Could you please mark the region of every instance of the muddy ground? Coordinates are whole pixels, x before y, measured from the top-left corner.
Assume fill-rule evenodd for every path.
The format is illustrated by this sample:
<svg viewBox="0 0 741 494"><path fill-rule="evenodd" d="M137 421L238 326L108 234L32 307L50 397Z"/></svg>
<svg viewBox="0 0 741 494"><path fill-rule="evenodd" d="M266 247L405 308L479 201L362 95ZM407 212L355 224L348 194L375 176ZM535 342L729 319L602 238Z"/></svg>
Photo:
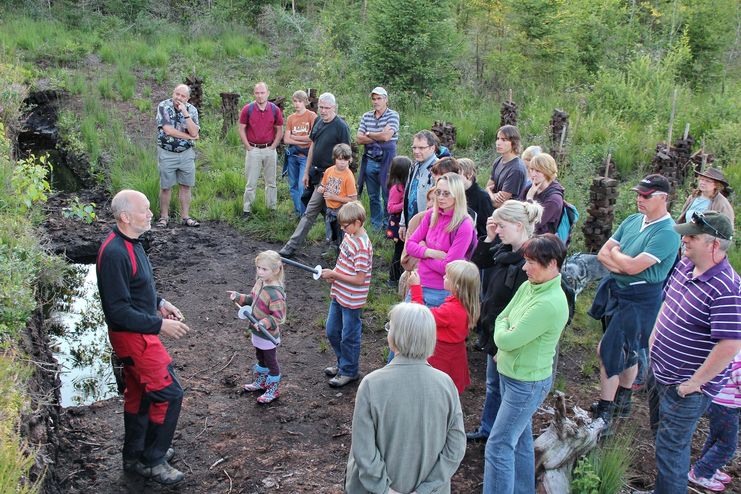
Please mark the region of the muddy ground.
<svg viewBox="0 0 741 494"><path fill-rule="evenodd" d="M326 283L314 281L307 273L287 267L286 285L289 311L279 355L283 376L280 399L268 405L258 405L254 396L240 392L253 362L253 350L225 290L248 290L254 279L254 255L263 249L280 249L280 245L253 240L227 225L205 222L199 229L176 226L150 232L148 249L160 293L182 310L192 331L181 340L165 340L186 395L174 444L177 454L171 463L186 473L186 480L175 487L163 487L122 471L120 449L123 437L122 398L116 398L86 407L61 409L60 448L52 479L57 491L73 493L131 493L156 492L219 493L341 493L351 437L351 420L357 384L338 390L330 388L321 370L335 360L325 338L323 325L328 303ZM50 200L45 228L56 251L69 247L83 254L96 247L111 225L110 217L88 227L63 218L58 214L68 197L64 195ZM646 395L638 395L635 416L625 424L636 430L635 458L630 488L647 488L653 484L653 447L648 430ZM590 352L574 350L560 354L559 372L564 378L571 402L586 408L596 394L597 377L585 377L580 370ZM472 385L461 397L467 431L477 426L485 392L485 361L483 353L469 349ZM365 313L360 371L367 373L382 366L385 344L384 317ZM483 445L471 444L453 482L454 493L480 492L483 478ZM308 246L296 258L314 266L320 258L321 246ZM534 421L536 434L546 427L547 415L539 413ZM105 205L107 199L90 192L83 200ZM378 276L371 287L374 292L386 290ZM374 271L382 272L385 268L377 258ZM741 475L738 465L731 474Z"/></svg>

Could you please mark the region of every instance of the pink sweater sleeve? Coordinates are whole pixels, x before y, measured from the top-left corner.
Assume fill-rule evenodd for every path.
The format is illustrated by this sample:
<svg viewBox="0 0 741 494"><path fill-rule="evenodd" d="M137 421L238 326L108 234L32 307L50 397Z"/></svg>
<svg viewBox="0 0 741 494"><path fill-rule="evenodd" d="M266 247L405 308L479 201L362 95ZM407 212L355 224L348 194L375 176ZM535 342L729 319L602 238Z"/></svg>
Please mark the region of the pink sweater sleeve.
<svg viewBox="0 0 741 494"><path fill-rule="evenodd" d="M475 237L473 233L474 227L473 223L470 217L466 217L455 232L455 236L450 247L447 251L445 258L441 260L429 258L425 259L425 262L429 268L441 274L444 274L446 265L452 261L457 260L464 260L470 244Z"/></svg>
<svg viewBox="0 0 741 494"><path fill-rule="evenodd" d="M404 199L404 186L401 184L394 184L389 191L389 195L387 209L388 214L396 214L401 213L403 209Z"/></svg>
<svg viewBox="0 0 741 494"><path fill-rule="evenodd" d="M418 245L420 242L425 240L430 225L430 221L432 210L428 210L425 214L420 224L411 237L407 240L406 245L407 253L412 256L420 259L424 259L424 254L426 247Z"/></svg>

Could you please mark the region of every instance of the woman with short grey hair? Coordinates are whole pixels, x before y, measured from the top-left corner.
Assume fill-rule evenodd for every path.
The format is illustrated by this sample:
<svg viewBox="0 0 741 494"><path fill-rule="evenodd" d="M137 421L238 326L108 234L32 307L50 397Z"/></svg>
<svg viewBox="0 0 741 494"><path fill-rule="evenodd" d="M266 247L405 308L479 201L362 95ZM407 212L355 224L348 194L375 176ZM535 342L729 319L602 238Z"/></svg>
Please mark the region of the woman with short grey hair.
<svg viewBox="0 0 741 494"><path fill-rule="evenodd" d="M357 392L352 427L352 444L347 466L345 490L349 493L387 492L391 494L425 492L450 493L450 480L464 457L466 446L462 412L456 388L448 375L430 366L425 360L434 353L436 338L436 323L428 307L412 303L401 303L394 306L389 313L388 344L396 356L388 365L369 374L362 381Z"/></svg>

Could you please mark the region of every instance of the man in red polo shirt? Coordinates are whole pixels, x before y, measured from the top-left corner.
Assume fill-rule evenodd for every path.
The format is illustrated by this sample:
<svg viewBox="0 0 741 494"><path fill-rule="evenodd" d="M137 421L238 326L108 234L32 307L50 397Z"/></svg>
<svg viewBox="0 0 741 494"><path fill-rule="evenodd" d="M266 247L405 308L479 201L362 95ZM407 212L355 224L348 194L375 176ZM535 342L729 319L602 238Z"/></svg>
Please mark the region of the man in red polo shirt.
<svg viewBox="0 0 741 494"><path fill-rule="evenodd" d="M266 206L270 209L276 209L277 201L276 173L277 163L277 154L276 149L282 138L283 132L283 116L280 108L268 100L269 93L267 85L263 82L255 84L254 91L255 101L244 106L240 114L239 125L239 134L246 150L245 167L246 184L243 199L243 218L248 219L251 213L253 203L255 198L257 182L262 169L265 184Z"/></svg>

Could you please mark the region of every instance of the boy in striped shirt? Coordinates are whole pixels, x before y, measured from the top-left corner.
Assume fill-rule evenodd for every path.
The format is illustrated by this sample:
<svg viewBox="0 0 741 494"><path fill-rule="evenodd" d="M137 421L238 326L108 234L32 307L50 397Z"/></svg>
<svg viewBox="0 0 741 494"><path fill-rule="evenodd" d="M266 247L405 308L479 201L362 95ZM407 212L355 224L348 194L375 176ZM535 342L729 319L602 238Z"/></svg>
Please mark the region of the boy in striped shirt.
<svg viewBox="0 0 741 494"><path fill-rule="evenodd" d="M337 364L324 369L325 374L331 377L328 384L332 387L341 387L359 378L359 362L362 326L361 312L366 303L370 284L373 252L371 242L363 226L366 219L366 213L361 203L356 201L343 204L338 213L338 221L345 235L339 250L339 254L335 268L322 270L321 278L332 283L330 294L331 299L326 324L327 337L337 357Z"/></svg>

